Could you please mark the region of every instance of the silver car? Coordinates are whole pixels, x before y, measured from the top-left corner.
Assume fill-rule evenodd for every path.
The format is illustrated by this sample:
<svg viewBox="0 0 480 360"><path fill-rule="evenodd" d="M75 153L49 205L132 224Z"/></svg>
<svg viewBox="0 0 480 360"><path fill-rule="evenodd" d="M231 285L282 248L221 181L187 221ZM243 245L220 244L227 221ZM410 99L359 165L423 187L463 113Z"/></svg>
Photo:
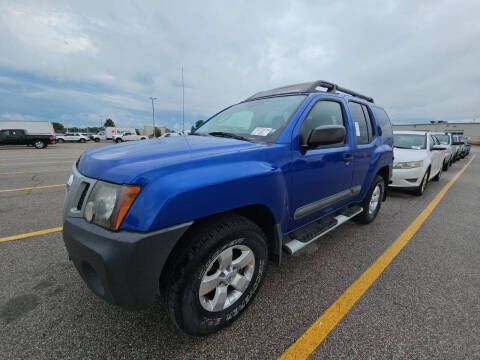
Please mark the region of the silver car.
<svg viewBox="0 0 480 360"><path fill-rule="evenodd" d="M448 169L453 163L456 158L458 150L458 146L453 144L453 139L451 134L445 133L431 133L439 143L439 144L446 148L445 152L445 156L443 164L443 171L447 171Z"/></svg>

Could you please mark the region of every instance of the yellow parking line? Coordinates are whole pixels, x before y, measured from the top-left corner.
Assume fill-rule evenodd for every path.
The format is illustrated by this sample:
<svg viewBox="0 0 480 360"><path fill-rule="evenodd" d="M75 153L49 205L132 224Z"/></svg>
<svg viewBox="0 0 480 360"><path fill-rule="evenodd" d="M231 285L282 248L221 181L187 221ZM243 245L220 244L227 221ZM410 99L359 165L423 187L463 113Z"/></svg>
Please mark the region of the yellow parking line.
<svg viewBox="0 0 480 360"><path fill-rule="evenodd" d="M0 243L10 241L22 239L35 236L47 234L62 231L63 227L56 227L54 228L46 229L33 232L16 235L0 238Z"/></svg>
<svg viewBox="0 0 480 360"><path fill-rule="evenodd" d="M12 192L19 191L31 190L40 189L52 188L59 187L63 187L66 185L64 184L55 184L53 185L47 185L43 186L29 187L12 189L8 189L0 190L0 193Z"/></svg>
<svg viewBox="0 0 480 360"><path fill-rule="evenodd" d="M394 258L398 255L403 248L412 238L432 212L450 188L463 173L476 156L473 156L470 160L454 177L450 182L446 184L428 205L407 228L390 246L342 295L298 338L296 342L289 347L280 357L281 360L292 359L305 359L320 345L330 332L342 319L389 265Z"/></svg>

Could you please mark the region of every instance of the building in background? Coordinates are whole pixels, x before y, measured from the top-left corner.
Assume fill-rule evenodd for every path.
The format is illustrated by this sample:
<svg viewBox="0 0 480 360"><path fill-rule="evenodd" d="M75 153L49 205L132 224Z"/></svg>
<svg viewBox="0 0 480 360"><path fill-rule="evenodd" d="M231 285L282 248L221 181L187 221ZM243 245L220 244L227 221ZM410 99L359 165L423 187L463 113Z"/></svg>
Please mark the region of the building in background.
<svg viewBox="0 0 480 360"><path fill-rule="evenodd" d="M394 130L417 130L421 131L444 132L463 132L465 136L469 138L471 143L476 145L480 145L480 122L459 122L451 123L444 121L433 121L426 124L394 124L393 127Z"/></svg>

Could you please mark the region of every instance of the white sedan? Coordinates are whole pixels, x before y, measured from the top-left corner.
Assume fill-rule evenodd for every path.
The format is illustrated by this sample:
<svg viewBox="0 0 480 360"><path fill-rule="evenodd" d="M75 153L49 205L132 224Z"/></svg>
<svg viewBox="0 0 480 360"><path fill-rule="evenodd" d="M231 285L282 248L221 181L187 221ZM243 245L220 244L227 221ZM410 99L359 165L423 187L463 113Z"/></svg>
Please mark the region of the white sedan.
<svg viewBox="0 0 480 360"><path fill-rule="evenodd" d="M445 147L441 146L435 138L428 132L412 131L394 131L394 157L392 177L391 182L389 186L393 188L415 190L416 195L422 195L428 182L432 179L438 181L441 175L444 160L444 156Z"/></svg>

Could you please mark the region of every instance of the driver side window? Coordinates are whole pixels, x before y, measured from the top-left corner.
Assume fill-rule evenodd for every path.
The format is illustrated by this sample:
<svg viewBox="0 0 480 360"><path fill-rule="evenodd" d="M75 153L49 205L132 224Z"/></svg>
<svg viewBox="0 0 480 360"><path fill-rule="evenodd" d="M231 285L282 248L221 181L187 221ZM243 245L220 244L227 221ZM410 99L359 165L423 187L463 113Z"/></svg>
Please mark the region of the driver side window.
<svg viewBox="0 0 480 360"><path fill-rule="evenodd" d="M345 126L343 114L340 102L320 100L313 106L303 123L300 133L300 143L305 145L311 132L316 127L328 125L334 125ZM341 144L336 144L330 145L327 147L335 147L344 144L346 140Z"/></svg>

